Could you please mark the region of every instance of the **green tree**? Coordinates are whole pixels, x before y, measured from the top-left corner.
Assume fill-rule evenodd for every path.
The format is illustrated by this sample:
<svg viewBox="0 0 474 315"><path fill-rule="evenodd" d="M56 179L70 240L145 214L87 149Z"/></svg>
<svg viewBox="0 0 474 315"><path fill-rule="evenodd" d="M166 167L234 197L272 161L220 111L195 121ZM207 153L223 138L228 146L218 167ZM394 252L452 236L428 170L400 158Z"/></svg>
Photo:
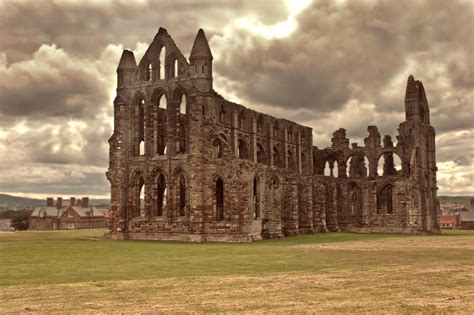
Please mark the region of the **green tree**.
<svg viewBox="0 0 474 315"><path fill-rule="evenodd" d="M20 210L18 211L14 211L16 212L12 218L11 221L10 226L14 228L16 230L27 230L29 226L29 218L31 214L31 210Z"/></svg>

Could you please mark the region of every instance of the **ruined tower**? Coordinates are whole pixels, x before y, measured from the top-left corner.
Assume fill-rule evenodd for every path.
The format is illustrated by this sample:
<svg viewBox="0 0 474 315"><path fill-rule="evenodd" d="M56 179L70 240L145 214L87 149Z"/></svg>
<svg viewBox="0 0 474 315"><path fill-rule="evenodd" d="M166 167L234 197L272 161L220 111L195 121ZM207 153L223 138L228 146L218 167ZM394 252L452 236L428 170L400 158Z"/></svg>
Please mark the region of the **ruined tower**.
<svg viewBox="0 0 474 315"><path fill-rule="evenodd" d="M401 124L395 146L389 135L382 138L375 126L368 127L369 134L362 147L355 143L350 147L344 128L334 132L331 148L319 149L313 146L312 129L287 120L263 114L226 100L213 89L212 53L203 30L198 31L188 60L182 54L166 30L161 27L138 65L132 52L124 50L117 71L117 95L114 101L114 132L110 140L110 163L107 177L111 184L111 204L110 237L118 239L151 239L205 241L244 241L326 231L437 232L436 211L436 168L434 150L434 128L430 126L428 105L422 84L409 77L406 96L406 121ZM401 166L396 169L395 156L401 160Z"/></svg>

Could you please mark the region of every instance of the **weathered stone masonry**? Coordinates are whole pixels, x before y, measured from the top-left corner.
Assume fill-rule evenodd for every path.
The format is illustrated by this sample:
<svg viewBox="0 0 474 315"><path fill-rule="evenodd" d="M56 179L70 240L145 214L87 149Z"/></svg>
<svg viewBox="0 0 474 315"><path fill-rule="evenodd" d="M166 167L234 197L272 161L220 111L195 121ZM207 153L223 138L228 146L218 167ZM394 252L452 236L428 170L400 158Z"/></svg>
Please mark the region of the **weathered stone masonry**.
<svg viewBox="0 0 474 315"><path fill-rule="evenodd" d="M331 147L319 149L313 145L311 128L263 114L226 100L213 90L212 71L213 57L203 30L198 31L188 62L165 29L161 27L138 66L131 51L124 50L117 71L118 79L117 96L114 102L114 132L110 140L110 165L107 176L111 184L112 203L110 224L110 237L118 239L146 239L208 241L245 241L327 231L438 232L436 192L435 131L430 124L428 104L422 83L409 76L407 84L405 103L406 120L399 126L396 145L388 135L382 138L375 126L369 126L363 147L355 143L350 145L343 128L333 134ZM397 155L401 161L401 169L395 169L394 159Z"/></svg>

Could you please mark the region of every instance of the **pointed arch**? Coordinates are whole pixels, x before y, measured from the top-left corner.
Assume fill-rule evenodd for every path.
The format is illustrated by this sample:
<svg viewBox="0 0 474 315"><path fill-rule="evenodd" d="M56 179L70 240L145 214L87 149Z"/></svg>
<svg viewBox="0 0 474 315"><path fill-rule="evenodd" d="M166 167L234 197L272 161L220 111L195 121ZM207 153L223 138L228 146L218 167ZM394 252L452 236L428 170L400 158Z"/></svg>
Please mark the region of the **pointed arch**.
<svg viewBox="0 0 474 315"><path fill-rule="evenodd" d="M273 166L278 167L283 167L283 160L279 149L275 146L274 146L272 150L273 162Z"/></svg>
<svg viewBox="0 0 474 315"><path fill-rule="evenodd" d="M215 176L214 181L214 196L215 212L216 220L219 221L223 221L225 217L224 201L225 195L224 196L225 191L224 182L220 176Z"/></svg>
<svg viewBox="0 0 474 315"><path fill-rule="evenodd" d="M163 216L167 203L167 184L166 179L164 175L160 170L155 176L154 187L155 185L153 196L153 200L155 212L154 214L159 217Z"/></svg>
<svg viewBox="0 0 474 315"><path fill-rule="evenodd" d="M253 209L253 219L255 220L259 219L261 215L260 212L260 201L261 197L260 188L260 182L259 178L257 174L255 174L253 181L252 205Z"/></svg>
<svg viewBox="0 0 474 315"><path fill-rule="evenodd" d="M288 165L288 170L289 168L292 172L296 172L297 170L295 158L295 156L291 150L289 150L287 151Z"/></svg>
<svg viewBox="0 0 474 315"><path fill-rule="evenodd" d="M402 161L399 155L395 152L390 151L386 151L379 155L377 159L377 176L392 176L396 175L401 174L402 166ZM380 161L383 160L383 163Z"/></svg>
<svg viewBox="0 0 474 315"><path fill-rule="evenodd" d="M162 155L166 154L167 150L167 139L168 129L167 125L168 117L168 104L167 97L165 91L161 89L156 89L153 93L151 98L152 110L154 116L153 119L153 136L152 136L155 149L154 154Z"/></svg>
<svg viewBox="0 0 474 315"><path fill-rule="evenodd" d="M159 54L159 61L158 59L159 67L159 79L164 80L166 79L165 74L165 63L166 47L164 46L161 47Z"/></svg>
<svg viewBox="0 0 474 315"><path fill-rule="evenodd" d="M188 190L187 185L187 178L186 174L182 168L178 167L174 172L175 190L174 188L175 202L174 202L177 212L178 216L183 217L187 215L188 202L187 201Z"/></svg>
<svg viewBox="0 0 474 315"><path fill-rule="evenodd" d="M391 183L387 183L378 191L377 196L377 213L380 214L393 214L393 186Z"/></svg>
<svg viewBox="0 0 474 315"><path fill-rule="evenodd" d="M238 158L243 159L248 159L249 157L248 145L247 144L244 139L238 139L238 153L237 151Z"/></svg>
<svg viewBox="0 0 474 315"><path fill-rule="evenodd" d="M219 122L223 124L225 124L226 120L226 110L224 104L222 104L224 103L220 104L219 109Z"/></svg>
<svg viewBox="0 0 474 315"><path fill-rule="evenodd" d="M276 119L273 123L272 127L273 129L273 136L276 140L279 136L280 128L279 124L277 120Z"/></svg>
<svg viewBox="0 0 474 315"><path fill-rule="evenodd" d="M132 178L133 178L132 202L131 209L132 209L131 214L131 219L139 217L144 214L145 210L145 181L143 176L140 171L136 171Z"/></svg>
<svg viewBox="0 0 474 315"><path fill-rule="evenodd" d="M264 119L262 114L259 114L257 120L257 133L262 134L264 133Z"/></svg>
<svg viewBox="0 0 474 315"><path fill-rule="evenodd" d="M258 163L266 165L268 164L266 151L264 145L260 143L257 143L257 163Z"/></svg>
<svg viewBox="0 0 474 315"><path fill-rule="evenodd" d="M188 134L188 117L187 113L189 112L189 101L188 97L184 88L178 85L173 92L173 103L177 105L176 110L177 114L176 121L177 124L176 129L177 136L176 151L178 153L186 153L188 144L187 142Z"/></svg>
<svg viewBox="0 0 474 315"><path fill-rule="evenodd" d="M369 176L369 161L366 155L362 153L359 154L354 154L348 157L346 161L346 173L347 177L356 178L363 178Z"/></svg>

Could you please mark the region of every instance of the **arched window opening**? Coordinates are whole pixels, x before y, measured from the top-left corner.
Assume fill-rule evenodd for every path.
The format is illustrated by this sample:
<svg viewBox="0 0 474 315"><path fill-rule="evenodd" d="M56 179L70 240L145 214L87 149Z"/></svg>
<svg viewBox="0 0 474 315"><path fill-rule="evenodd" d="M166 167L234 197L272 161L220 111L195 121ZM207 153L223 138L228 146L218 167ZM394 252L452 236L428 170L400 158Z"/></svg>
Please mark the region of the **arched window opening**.
<svg viewBox="0 0 474 315"><path fill-rule="evenodd" d="M304 154L302 151L301 156L301 168L303 172L305 171L307 163L306 158L305 152Z"/></svg>
<svg viewBox="0 0 474 315"><path fill-rule="evenodd" d="M264 123L262 114L261 116L260 114L257 120L257 132L262 134L263 130Z"/></svg>
<svg viewBox="0 0 474 315"><path fill-rule="evenodd" d="M262 144L258 143L257 146L257 163L263 164L267 164L266 153L265 155L265 150Z"/></svg>
<svg viewBox="0 0 474 315"><path fill-rule="evenodd" d="M380 214L393 214L393 186L389 184L387 184L381 189L377 195L377 213Z"/></svg>
<svg viewBox="0 0 474 315"><path fill-rule="evenodd" d="M294 138L293 137L293 129L291 125L290 128L288 130L288 141L291 143L293 143Z"/></svg>
<svg viewBox="0 0 474 315"><path fill-rule="evenodd" d="M150 63L148 63L145 71L145 81L151 81L152 79L152 64Z"/></svg>
<svg viewBox="0 0 474 315"><path fill-rule="evenodd" d="M248 154L248 149L246 144L244 140L239 139L238 142L238 157L241 159L247 159L249 155Z"/></svg>
<svg viewBox="0 0 474 315"><path fill-rule="evenodd" d="M223 149L222 144L220 139L215 139L213 143L213 157L217 159L222 157L223 155Z"/></svg>
<svg viewBox="0 0 474 315"><path fill-rule="evenodd" d="M273 125L273 136L274 138L278 138L279 130L278 122L276 120Z"/></svg>
<svg viewBox="0 0 474 315"><path fill-rule="evenodd" d="M282 167L282 159L278 149L275 147L273 147L273 153L272 151L273 157L273 162L275 167Z"/></svg>
<svg viewBox="0 0 474 315"><path fill-rule="evenodd" d="M144 215L145 207L145 189L143 181L143 178L141 178L140 187L139 203L139 207L140 211L139 210L139 215L143 216Z"/></svg>
<svg viewBox="0 0 474 315"><path fill-rule="evenodd" d="M288 167L291 171L296 172L296 164L294 155L292 151L288 150L287 152L288 160Z"/></svg>
<svg viewBox="0 0 474 315"><path fill-rule="evenodd" d="M186 214L186 184L184 176L181 174L180 173L179 180L179 195L178 193L179 199L178 205L179 209L179 215L181 216L185 216Z"/></svg>
<svg viewBox="0 0 474 315"><path fill-rule="evenodd" d="M377 175L380 176L393 176L401 174L402 165L400 157L395 153L389 152L387 152L380 156L377 162Z"/></svg>
<svg viewBox="0 0 474 315"><path fill-rule="evenodd" d="M338 177L338 162L335 160L329 160L327 161L326 161L324 169L324 175L327 176L334 177Z"/></svg>
<svg viewBox="0 0 474 315"><path fill-rule="evenodd" d="M239 128L243 130L245 126L245 114L243 110L241 111L240 111L239 115L238 119L239 117Z"/></svg>
<svg viewBox="0 0 474 315"><path fill-rule="evenodd" d="M141 99L139 103L137 116L138 132L138 155L144 155L145 153L145 100Z"/></svg>
<svg viewBox="0 0 474 315"><path fill-rule="evenodd" d="M219 121L220 123L224 123L225 121L225 114L226 114L224 105L222 104L221 104L219 112Z"/></svg>
<svg viewBox="0 0 474 315"><path fill-rule="evenodd" d="M157 209L156 214L158 216L163 216L163 211L166 205L166 197L167 193L166 180L163 174L160 173L157 177L156 184L156 205Z"/></svg>
<svg viewBox="0 0 474 315"><path fill-rule="evenodd" d="M331 176L331 170L329 164L329 163L330 162L326 161L324 169L324 176Z"/></svg>
<svg viewBox="0 0 474 315"><path fill-rule="evenodd" d="M215 183L215 192L216 212L216 217L217 221L221 221L224 220L224 184L221 178L217 178L216 182Z"/></svg>
<svg viewBox="0 0 474 315"><path fill-rule="evenodd" d="M278 179L276 176L274 178L273 176L272 183L272 188L274 189L278 189L279 184Z"/></svg>
<svg viewBox="0 0 474 315"><path fill-rule="evenodd" d="M162 80L166 79L165 78L165 59L166 49L167 48L163 47L160 52L159 57L159 63L160 67L159 78Z"/></svg>
<svg viewBox="0 0 474 315"><path fill-rule="evenodd" d="M357 154L352 156L348 159L346 164L347 176L352 178L356 178L367 177L369 174L369 161L367 157L365 155L361 154Z"/></svg>
<svg viewBox="0 0 474 315"><path fill-rule="evenodd" d="M178 71L178 61L176 58L173 63L173 70L172 77L177 77L179 72Z"/></svg>
<svg viewBox="0 0 474 315"><path fill-rule="evenodd" d="M140 178L137 178L135 189L135 193L134 202L132 213L132 218L138 217L142 214L144 213L145 205L145 193L144 180L142 176L138 177Z"/></svg>
<svg viewBox="0 0 474 315"><path fill-rule="evenodd" d="M179 127L178 128L179 136L178 149L178 153L185 153L187 149L187 119L186 115L187 109L187 99L185 95L186 94L182 94L180 99L178 119L177 118Z"/></svg>
<svg viewBox="0 0 474 315"><path fill-rule="evenodd" d="M180 104L180 114L181 114L185 115L187 111L187 101L185 96L184 93L181 97Z"/></svg>
<svg viewBox="0 0 474 315"><path fill-rule="evenodd" d="M360 189L355 183L351 183L349 190L349 201L350 209L352 216L359 217L357 216L362 215L362 194Z"/></svg>
<svg viewBox="0 0 474 315"><path fill-rule="evenodd" d="M166 154L167 140L167 127L166 129L167 123L167 108L166 99L163 94L159 99L158 107L157 112L157 151L158 155L162 155Z"/></svg>
<svg viewBox="0 0 474 315"><path fill-rule="evenodd" d="M260 201L260 196L258 184L259 184L257 177L255 175L253 183L253 212L254 220L256 220L260 218L260 205L259 207Z"/></svg>

